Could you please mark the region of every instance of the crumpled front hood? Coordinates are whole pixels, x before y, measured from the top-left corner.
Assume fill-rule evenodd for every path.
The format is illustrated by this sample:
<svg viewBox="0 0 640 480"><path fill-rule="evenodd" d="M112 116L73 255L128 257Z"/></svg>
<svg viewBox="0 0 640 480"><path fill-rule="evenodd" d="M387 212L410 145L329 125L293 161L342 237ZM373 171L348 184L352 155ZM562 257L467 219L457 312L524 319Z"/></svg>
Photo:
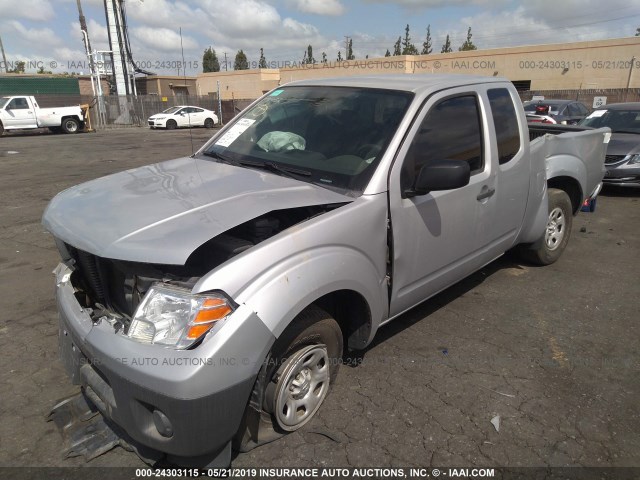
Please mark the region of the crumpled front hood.
<svg viewBox="0 0 640 480"><path fill-rule="evenodd" d="M47 230L70 245L101 257L140 262L183 265L195 249L210 239L233 227L274 210L334 203L352 202L353 198L310 184L264 172L205 160L186 157L122 172L81 184L59 193L48 205L43 216L43 224Z"/></svg>
<svg viewBox="0 0 640 480"><path fill-rule="evenodd" d="M640 134L613 133L607 148L607 155L624 155L640 153Z"/></svg>

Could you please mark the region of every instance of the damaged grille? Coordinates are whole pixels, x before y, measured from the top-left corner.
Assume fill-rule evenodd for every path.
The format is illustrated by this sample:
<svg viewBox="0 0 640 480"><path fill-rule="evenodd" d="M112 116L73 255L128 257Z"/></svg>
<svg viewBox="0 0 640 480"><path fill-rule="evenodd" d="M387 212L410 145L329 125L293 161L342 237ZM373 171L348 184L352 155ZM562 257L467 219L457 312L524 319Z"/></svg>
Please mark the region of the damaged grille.
<svg viewBox="0 0 640 480"><path fill-rule="evenodd" d="M98 257L89 253L75 249L67 245L67 248L70 252L76 261L80 275L86 286L92 292L96 302L104 303L106 299L104 286L100 277L99 269L100 269Z"/></svg>

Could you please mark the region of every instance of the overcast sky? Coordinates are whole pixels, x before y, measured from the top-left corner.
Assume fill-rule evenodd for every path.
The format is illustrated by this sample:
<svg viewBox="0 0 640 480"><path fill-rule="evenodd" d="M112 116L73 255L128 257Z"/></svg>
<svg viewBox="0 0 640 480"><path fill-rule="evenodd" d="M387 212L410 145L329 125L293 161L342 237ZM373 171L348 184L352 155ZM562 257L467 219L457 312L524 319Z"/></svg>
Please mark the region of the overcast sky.
<svg viewBox="0 0 640 480"><path fill-rule="evenodd" d="M409 23L413 43L421 50L427 25L431 25L434 53L439 53L447 33L451 36L453 49L457 50L464 40L468 26L472 28L473 40L479 49L508 46L602 39L633 36L640 25L640 0L527 0L522 2L510 0L237 0L125 0L133 57L157 73L178 73L165 67L182 59L179 31L181 26L185 62L190 66L185 73L193 75L201 71L202 50L211 45L222 61L225 51L231 63L238 49L243 49L251 61L257 62L262 47L268 62L301 61L307 45L312 44L315 59L319 60L325 51L329 60L335 60L340 49L344 57L345 36L352 37L355 58L383 56ZM79 27L76 0L0 0L0 32L8 61L42 62L46 70L57 72L82 70L76 66L86 60ZM108 50L103 0L82 0L93 49Z"/></svg>

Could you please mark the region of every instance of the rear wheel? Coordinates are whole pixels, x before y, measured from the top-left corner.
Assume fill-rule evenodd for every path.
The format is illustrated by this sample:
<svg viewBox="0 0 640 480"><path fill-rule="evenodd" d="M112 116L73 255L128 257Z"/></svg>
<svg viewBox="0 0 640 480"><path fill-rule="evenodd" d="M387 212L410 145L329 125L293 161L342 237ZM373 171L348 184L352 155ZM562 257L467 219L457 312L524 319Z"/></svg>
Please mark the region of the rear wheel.
<svg viewBox="0 0 640 480"><path fill-rule="evenodd" d="M285 432L291 432L300 428L310 421L319 409L336 377L343 351L343 339L340 327L330 315L320 308L313 306L302 312L276 344L272 353L275 365L265 394L265 410L272 415L275 425Z"/></svg>
<svg viewBox="0 0 640 480"><path fill-rule="evenodd" d="M80 122L74 118L65 118L62 122L61 127L64 132L69 134L78 132L80 128Z"/></svg>
<svg viewBox="0 0 640 480"><path fill-rule="evenodd" d="M166 129L171 130L176 129L177 127L177 122L174 120L168 120L166 123Z"/></svg>
<svg viewBox="0 0 640 480"><path fill-rule="evenodd" d="M214 122L212 118L207 118L204 123L204 127L208 129L210 129L214 127Z"/></svg>
<svg viewBox="0 0 640 480"><path fill-rule="evenodd" d="M548 265L557 261L562 254L568 243L572 228L573 214L573 209L570 198L567 193L559 189L551 188L548 190L549 206L549 212L544 237L537 243L535 248L523 248L521 251L522 256L527 260L538 265Z"/></svg>

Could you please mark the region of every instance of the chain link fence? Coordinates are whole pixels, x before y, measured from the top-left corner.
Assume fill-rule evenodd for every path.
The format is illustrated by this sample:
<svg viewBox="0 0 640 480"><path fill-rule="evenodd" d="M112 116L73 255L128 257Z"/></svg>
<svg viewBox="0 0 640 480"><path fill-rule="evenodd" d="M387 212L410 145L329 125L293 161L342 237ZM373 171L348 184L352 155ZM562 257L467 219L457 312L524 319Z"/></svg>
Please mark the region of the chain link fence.
<svg viewBox="0 0 640 480"><path fill-rule="evenodd" d="M161 112L173 106L189 105L214 111L221 120L223 124L229 121L253 101L252 99L242 99L224 100L218 102L217 95L195 96L175 96L161 97L157 95L119 96L111 95L102 97L81 97L81 103L90 105L91 126L95 129L102 129L146 126L148 117Z"/></svg>

